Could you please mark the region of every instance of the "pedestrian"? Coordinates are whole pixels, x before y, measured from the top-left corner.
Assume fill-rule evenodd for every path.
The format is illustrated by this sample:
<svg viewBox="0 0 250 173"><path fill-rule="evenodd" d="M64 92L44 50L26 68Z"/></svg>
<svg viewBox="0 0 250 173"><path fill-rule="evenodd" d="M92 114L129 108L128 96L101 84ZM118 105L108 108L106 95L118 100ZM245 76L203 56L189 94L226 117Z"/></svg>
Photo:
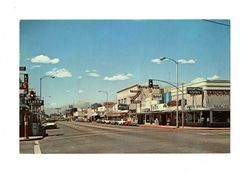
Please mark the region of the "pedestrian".
<svg viewBox="0 0 250 173"><path fill-rule="evenodd" d="M167 119L167 125L169 126L171 121L169 117Z"/></svg>
<svg viewBox="0 0 250 173"><path fill-rule="evenodd" d="M159 125L159 121L157 117L155 120L155 125Z"/></svg>
<svg viewBox="0 0 250 173"><path fill-rule="evenodd" d="M206 126L209 126L210 119L208 118L210 117L207 117L206 122Z"/></svg>

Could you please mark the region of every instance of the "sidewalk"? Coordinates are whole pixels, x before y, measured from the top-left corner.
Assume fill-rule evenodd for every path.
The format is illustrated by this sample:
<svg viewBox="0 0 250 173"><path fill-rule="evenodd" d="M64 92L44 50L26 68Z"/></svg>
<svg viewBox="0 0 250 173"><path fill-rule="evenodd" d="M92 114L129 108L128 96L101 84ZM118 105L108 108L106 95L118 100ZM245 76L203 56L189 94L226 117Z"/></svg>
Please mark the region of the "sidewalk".
<svg viewBox="0 0 250 173"><path fill-rule="evenodd" d="M19 141L28 141L35 140L39 140L44 138L44 136L29 136L27 140L25 137L21 137L20 136Z"/></svg>
<svg viewBox="0 0 250 173"><path fill-rule="evenodd" d="M154 128L169 129L184 130L230 130L230 127L195 127L183 126L185 127L179 126L179 128L176 128L176 126L168 126L164 125L166 126L160 125L139 125L139 127L148 128Z"/></svg>

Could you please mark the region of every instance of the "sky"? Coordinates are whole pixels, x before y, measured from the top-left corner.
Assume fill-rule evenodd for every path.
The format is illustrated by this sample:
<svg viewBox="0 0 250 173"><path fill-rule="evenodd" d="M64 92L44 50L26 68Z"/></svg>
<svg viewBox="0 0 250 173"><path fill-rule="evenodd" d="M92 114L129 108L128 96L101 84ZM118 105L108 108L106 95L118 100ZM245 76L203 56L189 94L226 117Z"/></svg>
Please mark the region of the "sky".
<svg viewBox="0 0 250 173"><path fill-rule="evenodd" d="M175 66L173 62L168 60L160 61L161 57L171 58L179 62L179 83L186 83L206 79L215 79L230 80L230 20L212 20L227 25L223 25L203 20L20 20L20 66L26 66L26 71L29 75L29 85L39 94L39 86L40 78L48 75L56 78L46 77L42 79L42 94L48 107L59 107L63 105L75 104L81 102L101 102L106 101L106 94L100 90L107 92L109 101L115 101L116 97L116 92L120 90L135 84L148 85L148 79L153 78L167 81L174 84L176 75ZM163 86L166 84L158 83L153 83Z"/></svg>

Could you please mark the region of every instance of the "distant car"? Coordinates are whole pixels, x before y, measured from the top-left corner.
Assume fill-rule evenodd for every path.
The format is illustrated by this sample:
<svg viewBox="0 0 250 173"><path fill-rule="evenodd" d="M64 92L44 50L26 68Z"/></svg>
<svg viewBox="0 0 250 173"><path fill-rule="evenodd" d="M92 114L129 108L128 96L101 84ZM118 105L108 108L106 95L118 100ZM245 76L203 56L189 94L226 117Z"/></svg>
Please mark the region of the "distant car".
<svg viewBox="0 0 250 173"><path fill-rule="evenodd" d="M57 129L57 125L56 122L47 122L43 124L44 128L47 129Z"/></svg>

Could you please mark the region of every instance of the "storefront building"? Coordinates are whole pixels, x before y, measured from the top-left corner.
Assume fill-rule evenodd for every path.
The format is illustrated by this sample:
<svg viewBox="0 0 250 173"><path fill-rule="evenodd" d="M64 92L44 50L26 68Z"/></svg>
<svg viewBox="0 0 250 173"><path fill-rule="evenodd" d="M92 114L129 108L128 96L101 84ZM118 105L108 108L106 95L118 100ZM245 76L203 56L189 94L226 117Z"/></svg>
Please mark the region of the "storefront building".
<svg viewBox="0 0 250 173"><path fill-rule="evenodd" d="M178 119L179 125L190 126L222 127L230 127L230 80L205 80L203 81L195 82L179 86L179 92L178 113L179 111ZM124 117L136 119L138 124L170 125L176 126L176 88L170 88L167 92L158 86L151 88L147 86L142 86L137 84L119 91L117 93L117 100L118 104L128 104L128 110L126 116Z"/></svg>

